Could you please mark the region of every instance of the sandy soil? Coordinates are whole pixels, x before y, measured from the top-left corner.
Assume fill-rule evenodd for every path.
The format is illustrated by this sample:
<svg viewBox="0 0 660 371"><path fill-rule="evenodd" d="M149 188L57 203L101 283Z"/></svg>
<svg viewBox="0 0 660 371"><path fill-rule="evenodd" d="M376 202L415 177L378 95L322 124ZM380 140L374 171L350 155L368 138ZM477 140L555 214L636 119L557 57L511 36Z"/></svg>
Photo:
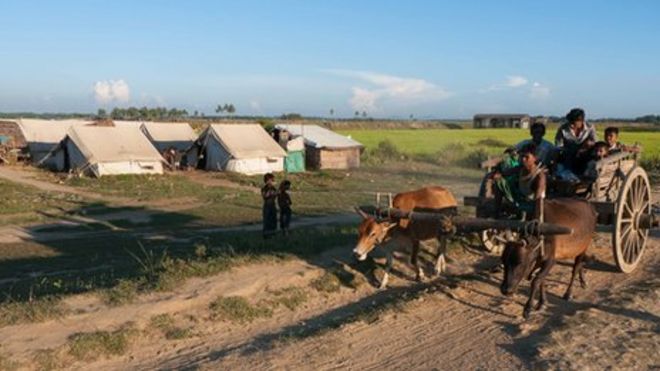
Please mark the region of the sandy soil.
<svg viewBox="0 0 660 371"><path fill-rule="evenodd" d="M549 307L526 322L520 317L526 289L512 299L502 297L498 290L501 272L497 272L497 258L480 255L471 250L452 251L448 275L423 283L412 283L413 272L399 260L397 266L398 274L388 290L377 290L367 283L355 289L344 288L336 293L319 293L308 284L323 273L322 267L348 261L349 246L333 250L313 261L268 262L241 267L211 278L191 280L173 292L145 295L133 304L108 308L94 295L73 296L65 303L77 314L47 322L0 328L3 353L29 367L31 358L39 349L64 349L69 336L78 332L115 329L130 322L147 334L149 319L155 314L168 313L192 325L194 336L179 341L142 334L125 355L100 359L92 363L66 363L72 367L82 369L172 369L187 368L220 369L516 369L545 365L560 368L576 368L599 361L604 366L617 364L616 357L587 359L584 353L575 350L569 357L558 356L574 346L601 348L588 339L605 336L615 327L622 331L637 331L620 338L608 337L611 346L619 347L642 342L650 358L627 366L660 365L660 351L658 343L658 287L644 284L656 279L660 261L657 238L653 239L641 266L630 276L613 272L612 259L607 236L600 235L592 252L597 257L588 273L589 289L576 289L576 300L568 303L561 299L570 270L569 266L557 266L549 281ZM303 288L309 295L303 306L292 310L278 307L272 318L258 319L249 324L238 324L210 319L208 303L218 296L240 295L254 302L268 298L274 290L293 286ZM376 315L357 321L355 316L393 300L399 303ZM630 297L630 289L648 299L637 307L621 303L622 297ZM597 327L587 334L584 330L584 323ZM636 333L646 335L637 342ZM592 319L581 320L583 312Z"/></svg>

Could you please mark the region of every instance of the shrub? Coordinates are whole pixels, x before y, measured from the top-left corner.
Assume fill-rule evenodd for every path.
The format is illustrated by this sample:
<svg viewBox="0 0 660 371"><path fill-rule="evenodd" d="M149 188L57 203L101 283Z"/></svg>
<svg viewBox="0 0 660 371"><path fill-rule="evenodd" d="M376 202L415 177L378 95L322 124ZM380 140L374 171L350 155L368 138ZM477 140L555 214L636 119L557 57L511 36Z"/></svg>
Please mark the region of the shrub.
<svg viewBox="0 0 660 371"><path fill-rule="evenodd" d="M383 160L388 160L401 159L405 157L399 150L395 143L388 139L379 142L377 147L371 151L370 155L378 159Z"/></svg>

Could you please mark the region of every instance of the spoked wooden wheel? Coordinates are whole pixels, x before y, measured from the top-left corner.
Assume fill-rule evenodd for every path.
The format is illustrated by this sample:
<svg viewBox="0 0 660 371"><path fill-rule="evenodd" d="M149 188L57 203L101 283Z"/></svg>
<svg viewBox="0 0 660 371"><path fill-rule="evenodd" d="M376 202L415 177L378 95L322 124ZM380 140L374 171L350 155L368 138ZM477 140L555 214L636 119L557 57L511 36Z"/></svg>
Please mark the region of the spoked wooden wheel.
<svg viewBox="0 0 660 371"><path fill-rule="evenodd" d="M616 216L612 238L613 249L617 267L624 273L629 273L633 271L641 259L648 238L649 230L643 221L652 213L651 191L650 184L646 172L640 167L635 167L628 174L620 191L616 207Z"/></svg>

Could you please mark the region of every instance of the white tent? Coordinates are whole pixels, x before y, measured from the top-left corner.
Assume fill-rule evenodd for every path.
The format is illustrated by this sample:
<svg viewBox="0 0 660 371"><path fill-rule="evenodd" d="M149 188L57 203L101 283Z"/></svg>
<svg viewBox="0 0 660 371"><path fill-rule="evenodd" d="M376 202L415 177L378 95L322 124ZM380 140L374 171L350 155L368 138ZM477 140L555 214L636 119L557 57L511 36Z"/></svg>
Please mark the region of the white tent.
<svg viewBox="0 0 660 371"><path fill-rule="evenodd" d="M179 153L184 155L181 160L183 165L194 165L198 156L197 151L193 146L197 136L191 126L187 123L172 123L144 122L141 127L142 131L161 154L168 149L173 148Z"/></svg>
<svg viewBox="0 0 660 371"><path fill-rule="evenodd" d="M66 137L57 148L50 153L52 160L48 161L56 170L61 171L71 170L77 172L91 174L98 177L106 175L133 174L163 174L163 158L139 129L134 127L80 126L75 126L69 129Z"/></svg>
<svg viewBox="0 0 660 371"><path fill-rule="evenodd" d="M200 153L202 157L201 167L207 170L221 170L241 173L249 175L283 171L283 163L286 153L268 134L259 124L212 124L201 135L199 141L201 145Z"/></svg>
<svg viewBox="0 0 660 371"><path fill-rule="evenodd" d="M74 126L82 126L92 124L92 121L78 120L54 120L32 119L19 119L18 123L25 139L26 140L31 159L35 163L40 161L61 141L66 137L68 129Z"/></svg>

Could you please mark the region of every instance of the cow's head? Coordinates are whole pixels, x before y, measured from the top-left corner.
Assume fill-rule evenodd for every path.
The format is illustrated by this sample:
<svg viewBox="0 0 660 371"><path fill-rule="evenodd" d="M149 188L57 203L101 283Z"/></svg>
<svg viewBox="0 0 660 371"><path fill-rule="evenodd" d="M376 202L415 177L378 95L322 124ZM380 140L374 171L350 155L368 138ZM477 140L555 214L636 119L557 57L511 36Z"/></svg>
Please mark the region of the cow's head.
<svg viewBox="0 0 660 371"><path fill-rule="evenodd" d="M356 212L363 217L358 229L358 241L353 251L359 261L364 261L369 253L378 245L382 243L388 236L388 233L398 224L388 221L379 221L358 208L356 208Z"/></svg>
<svg viewBox="0 0 660 371"><path fill-rule="evenodd" d="M508 296L513 294L524 277L528 277L535 265L535 262L538 256L539 246L537 243L529 243L526 240L508 241L502 254L502 262L504 266L504 275L501 287L501 294Z"/></svg>

